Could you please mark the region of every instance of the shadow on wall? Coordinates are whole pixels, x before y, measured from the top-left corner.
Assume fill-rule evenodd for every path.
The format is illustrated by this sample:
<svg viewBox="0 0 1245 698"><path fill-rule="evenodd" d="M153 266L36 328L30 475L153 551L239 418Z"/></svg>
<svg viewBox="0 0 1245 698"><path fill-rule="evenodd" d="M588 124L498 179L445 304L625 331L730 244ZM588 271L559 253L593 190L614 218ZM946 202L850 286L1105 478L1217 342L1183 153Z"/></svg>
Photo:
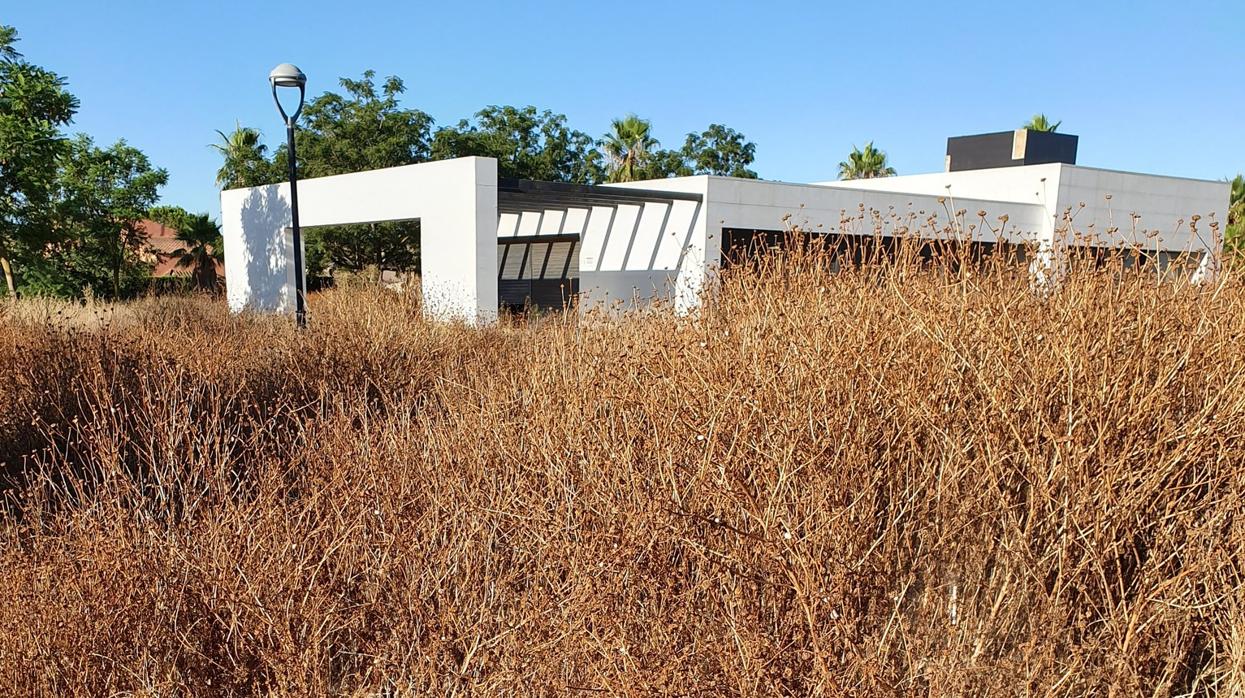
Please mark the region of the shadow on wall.
<svg viewBox="0 0 1245 698"><path fill-rule="evenodd" d="M585 232L579 269L580 279L579 302L582 308L628 309L663 300L674 300L682 283L688 285L695 294L700 284L689 278L703 272L703 260L697 258L689 270L688 252L693 246L693 235L702 212L702 202L680 202L674 205L651 203L641 207L618 206L605 216L609 222Z"/></svg>
<svg viewBox="0 0 1245 698"><path fill-rule="evenodd" d="M285 231L291 224L291 210L286 200L280 196L279 184L251 190L243 203L241 212L242 230L246 231L244 238L243 263L245 267L244 281L245 289L240 289L246 309L260 311L283 311L287 309L286 291L292 262L292 241L287 240Z"/></svg>

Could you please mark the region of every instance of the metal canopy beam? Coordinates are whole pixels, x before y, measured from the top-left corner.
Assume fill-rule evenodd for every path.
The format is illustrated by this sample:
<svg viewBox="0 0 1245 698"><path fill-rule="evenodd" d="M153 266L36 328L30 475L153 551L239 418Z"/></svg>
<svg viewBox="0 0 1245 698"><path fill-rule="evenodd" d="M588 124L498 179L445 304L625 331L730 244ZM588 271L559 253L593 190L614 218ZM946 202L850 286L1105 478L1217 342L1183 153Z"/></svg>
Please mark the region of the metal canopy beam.
<svg viewBox="0 0 1245 698"><path fill-rule="evenodd" d="M498 178L498 202L499 212L515 213L525 211L588 209L594 206L611 207L622 205L641 206L647 202L671 204L678 200L702 202L701 194L647 189L629 188Z"/></svg>
<svg viewBox="0 0 1245 698"><path fill-rule="evenodd" d="M579 233L559 233L557 234L523 235L513 236L504 236L498 237L498 245L510 245L551 242L571 242L580 240L581 236Z"/></svg>

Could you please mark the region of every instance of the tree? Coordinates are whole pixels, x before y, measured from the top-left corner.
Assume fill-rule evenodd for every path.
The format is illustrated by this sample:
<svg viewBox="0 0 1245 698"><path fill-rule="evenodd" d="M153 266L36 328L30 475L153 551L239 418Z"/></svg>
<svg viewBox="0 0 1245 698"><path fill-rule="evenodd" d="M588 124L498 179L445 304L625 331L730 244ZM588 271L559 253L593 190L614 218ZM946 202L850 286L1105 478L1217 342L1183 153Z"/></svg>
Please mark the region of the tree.
<svg viewBox="0 0 1245 698"><path fill-rule="evenodd" d="M432 117L420 110L401 107L398 97L406 91L403 80L391 75L379 87L375 81L375 71L367 70L359 80L344 78L339 81L346 94L327 92L308 102L304 110L303 125L296 133L300 176L318 177L406 165L426 161L430 154ZM418 268L418 222L398 222L308 229L306 233L309 269L323 266L323 259L313 259L315 250L323 250L333 266L356 271L375 266L377 281L385 269L408 270ZM283 144L274 155L275 172L285 173L287 165L287 149Z"/></svg>
<svg viewBox="0 0 1245 698"><path fill-rule="evenodd" d="M341 78L340 83L346 94L327 92L311 100L304 108L301 127L296 133L300 175L317 177L406 165L426 161L430 152L432 118L420 110L401 107L397 98L406 91L403 81L392 75L378 88L373 70L367 70L359 80ZM277 150L278 172L284 173L286 166L285 145Z"/></svg>
<svg viewBox="0 0 1245 698"><path fill-rule="evenodd" d="M651 122L631 114L623 118L613 120L610 133L606 134L603 141L604 150L609 162L607 182L628 182L643 179L653 154L661 144L651 134Z"/></svg>
<svg viewBox="0 0 1245 698"><path fill-rule="evenodd" d="M78 100L65 89L65 81L56 74L25 61L12 45L17 41L16 29L0 25L0 267L3 271L8 295L14 299L18 292L14 257L37 255L48 241L53 228L46 216L56 174L57 163L66 150L66 143L59 129L70 122L78 107Z"/></svg>
<svg viewBox="0 0 1245 698"><path fill-rule="evenodd" d="M267 158L267 147L262 143L260 132L256 129L242 126L239 122L234 130L227 134L217 129L219 142L210 145L222 156L223 162L216 176L216 183L222 189L229 189L258 186L285 179L275 174L272 162Z"/></svg>
<svg viewBox="0 0 1245 698"><path fill-rule="evenodd" d="M182 207L173 205L161 205L150 208L147 214L147 218L174 230L180 231L188 227L195 214L190 213Z"/></svg>
<svg viewBox="0 0 1245 698"><path fill-rule="evenodd" d="M379 283L384 270L411 271L418 269L419 255L419 225L411 222L383 222L353 226L333 226L314 230L319 236L313 241L323 250L322 254L337 268L357 272L370 268L375 272L374 280ZM324 261L317 260L313 263L309 249L308 269L312 269L318 264L322 266Z"/></svg>
<svg viewBox="0 0 1245 698"><path fill-rule="evenodd" d="M58 178L58 219L66 235L47 255L48 260L59 260L72 283L60 285L62 293L76 285L78 295L87 286L97 293L103 291L115 298L133 290L144 265L140 259L146 240L141 223L158 199L158 189L167 182L167 171L153 167L146 155L122 140L106 149L97 148L88 136L80 135L72 141Z"/></svg>
<svg viewBox="0 0 1245 698"><path fill-rule="evenodd" d="M1049 121L1045 114L1036 114L1027 122L1021 127L1024 129L1042 132L1056 132L1062 122L1060 121L1052 123Z"/></svg>
<svg viewBox="0 0 1245 698"><path fill-rule="evenodd" d="M434 160L471 156L492 157L498 159L499 175L503 177L591 184L601 180L604 176L601 155L596 149L594 139L587 134L567 127L565 116L548 111L538 112L535 107L489 106L475 114L475 124L462 119L456 126L441 128L434 136L431 151Z"/></svg>
<svg viewBox="0 0 1245 698"><path fill-rule="evenodd" d="M735 130L719 124L712 124L701 134L689 133L686 138L682 153L694 174L705 174L756 179L757 173L747 168L755 159L755 144L747 141L744 135Z"/></svg>
<svg viewBox="0 0 1245 698"><path fill-rule="evenodd" d="M1232 256L1238 259L1245 258L1245 176L1239 174L1230 181L1230 201L1227 225L1224 239L1225 247Z"/></svg>
<svg viewBox="0 0 1245 698"><path fill-rule="evenodd" d="M16 29L11 26L0 25L0 61L13 62L19 61L23 55L15 49L14 44L18 41Z"/></svg>
<svg viewBox="0 0 1245 698"><path fill-rule="evenodd" d="M173 253L178 267L190 269L196 289L214 290L218 285L217 263L223 262L223 247L220 226L205 213L190 216L182 220L182 227L177 228L178 232L177 238L184 246Z"/></svg>
<svg viewBox="0 0 1245 698"><path fill-rule="evenodd" d="M691 176L697 174L691 161L683 149L677 150L659 149L650 154L648 164L643 168L643 172L639 175L639 179L659 179L673 177Z"/></svg>
<svg viewBox="0 0 1245 698"><path fill-rule="evenodd" d="M886 152L875 148L871 140L862 150L854 146L847 160L839 163L839 176L841 180L863 179L893 176L897 173L894 168L888 165Z"/></svg>

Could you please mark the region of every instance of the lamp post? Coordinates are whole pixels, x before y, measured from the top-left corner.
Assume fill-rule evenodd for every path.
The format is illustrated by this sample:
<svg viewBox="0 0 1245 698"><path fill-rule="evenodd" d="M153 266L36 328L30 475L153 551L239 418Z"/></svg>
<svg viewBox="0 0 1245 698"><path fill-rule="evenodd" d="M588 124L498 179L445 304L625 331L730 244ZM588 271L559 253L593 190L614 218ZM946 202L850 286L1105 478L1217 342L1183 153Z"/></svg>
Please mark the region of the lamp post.
<svg viewBox="0 0 1245 698"><path fill-rule="evenodd" d="M290 195L295 279L296 318L297 326L301 329L307 326L305 300L302 241L299 220L295 141L295 127L305 99L306 75L299 69L290 63L282 63L273 69L269 76L273 97L279 111L286 124L287 134ZM287 114L278 97L278 88L297 87L299 94L298 106L292 114Z"/></svg>

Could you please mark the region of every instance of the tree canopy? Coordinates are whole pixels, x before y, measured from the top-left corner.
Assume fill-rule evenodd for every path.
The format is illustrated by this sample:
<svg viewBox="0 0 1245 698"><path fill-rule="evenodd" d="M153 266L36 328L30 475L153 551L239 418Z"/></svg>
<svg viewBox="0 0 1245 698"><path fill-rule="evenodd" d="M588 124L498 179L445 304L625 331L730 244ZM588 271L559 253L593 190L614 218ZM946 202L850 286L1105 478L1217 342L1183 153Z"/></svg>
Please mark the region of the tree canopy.
<svg viewBox="0 0 1245 698"><path fill-rule="evenodd" d="M189 269L196 288L207 290L215 289L218 283L216 263L223 262L223 245L220 227L207 213L189 215L183 219L182 226L178 228L177 240L183 245L173 255L179 267Z"/></svg>
<svg viewBox="0 0 1245 698"><path fill-rule="evenodd" d="M690 174L706 174L756 179L758 174L747 167L755 160L755 144L747 141L743 134L721 124L712 124L700 134L689 133L679 154L686 165L683 169Z"/></svg>
<svg viewBox="0 0 1245 698"><path fill-rule="evenodd" d="M888 163L888 159L885 152L875 147L871 140L863 149L854 146L847 160L839 163L839 176L840 180L864 179L893 176L897 173Z"/></svg>
<svg viewBox="0 0 1245 698"><path fill-rule="evenodd" d="M167 182L167 171L152 166L146 154L122 141L101 149L85 134L71 140L56 180L55 240L32 265L27 287L34 292L73 297L89 291L100 296L116 298L137 292L145 282L148 269L142 260L146 239L141 223L159 198L158 189Z"/></svg>
<svg viewBox="0 0 1245 698"><path fill-rule="evenodd" d="M260 132L256 129L242 126L238 123L234 130L228 133L218 130L219 141L210 146L222 156L222 164L216 175L216 183L223 190L250 187L271 183L276 176L273 165L267 157L267 147L262 143Z"/></svg>
<svg viewBox="0 0 1245 698"><path fill-rule="evenodd" d="M630 182L647 178L649 165L660 144L652 134L652 125L650 121L640 118L633 113L612 121L611 130L604 136L602 144L609 163L606 176L607 182Z"/></svg>
<svg viewBox="0 0 1245 698"><path fill-rule="evenodd" d="M568 128L565 116L546 110L542 112L533 107L489 106L475 114L474 122L462 119L457 125L439 129L433 138L432 159L477 156L497 158L500 177L581 183L593 183L601 180L604 172L601 153L596 149L594 139L586 133Z"/></svg>
<svg viewBox="0 0 1245 698"><path fill-rule="evenodd" d="M49 216L51 196L55 186L58 162L68 148L60 129L70 122L78 107L78 100L66 90L64 79L52 72L28 62L14 47L17 38L16 29L0 25L0 265L3 269L7 294L15 297L18 289L14 258L36 256L49 240L53 226Z"/></svg>
<svg viewBox="0 0 1245 698"><path fill-rule="evenodd" d="M1051 122L1045 114L1036 114L1028 121L1022 125L1022 128L1034 131L1045 132L1056 132L1063 121Z"/></svg>
<svg viewBox="0 0 1245 698"><path fill-rule="evenodd" d="M1230 180L1230 199L1227 225L1224 238L1225 248L1237 261L1245 260L1245 175L1239 174Z"/></svg>
<svg viewBox="0 0 1245 698"><path fill-rule="evenodd" d="M399 96L406 90L403 81L395 76L387 77L379 87L375 81L375 71L367 70L359 79L341 78L339 82L345 93L328 91L306 103L296 134L300 176L315 177L406 165L426 161L429 155L432 118L421 110L401 107ZM281 181L285 179L287 148L282 144L277 151L275 177Z"/></svg>

